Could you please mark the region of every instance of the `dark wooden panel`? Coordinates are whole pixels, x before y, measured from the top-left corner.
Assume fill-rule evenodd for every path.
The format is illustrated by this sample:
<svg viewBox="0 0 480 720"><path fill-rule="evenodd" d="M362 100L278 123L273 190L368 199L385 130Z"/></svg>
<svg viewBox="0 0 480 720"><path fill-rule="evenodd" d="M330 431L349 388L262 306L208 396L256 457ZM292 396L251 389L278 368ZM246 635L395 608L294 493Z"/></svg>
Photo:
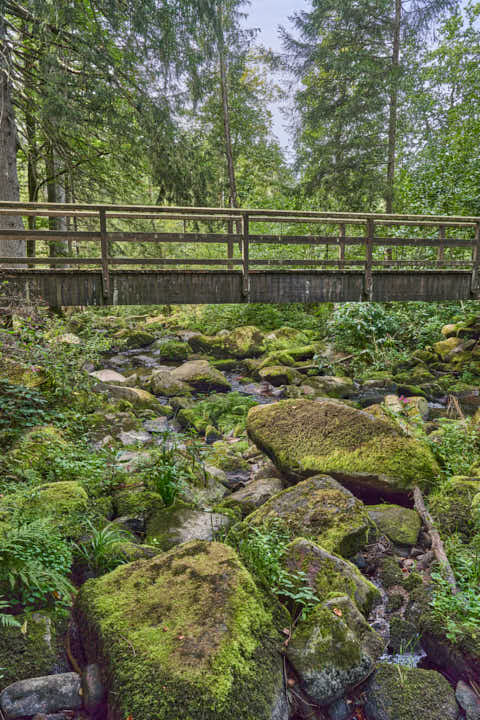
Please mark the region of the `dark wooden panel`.
<svg viewBox="0 0 480 720"><path fill-rule="evenodd" d="M298 302L309 303L355 301L362 301L363 287L363 273L354 271L272 271L268 272L252 271L250 275L250 302L273 303L281 303Z"/></svg>
<svg viewBox="0 0 480 720"><path fill-rule="evenodd" d="M374 274L373 287L373 300L381 302L414 300L435 302L440 301L470 299L471 280L472 274L468 271L439 270L435 271L412 271L377 272Z"/></svg>

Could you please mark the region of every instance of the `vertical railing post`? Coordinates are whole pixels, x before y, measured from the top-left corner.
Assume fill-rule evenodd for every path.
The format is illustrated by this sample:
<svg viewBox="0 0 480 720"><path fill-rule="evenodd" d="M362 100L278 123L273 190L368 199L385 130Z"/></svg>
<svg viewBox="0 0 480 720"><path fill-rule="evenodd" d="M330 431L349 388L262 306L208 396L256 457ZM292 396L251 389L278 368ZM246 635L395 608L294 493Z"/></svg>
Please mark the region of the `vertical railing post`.
<svg viewBox="0 0 480 720"><path fill-rule="evenodd" d="M234 227L233 220L229 220L227 226L228 239L227 242L227 257L229 261L228 266L228 270L233 270L233 263L232 263L234 251L233 233Z"/></svg>
<svg viewBox="0 0 480 720"><path fill-rule="evenodd" d="M444 262L445 258L445 248L443 244L439 246L437 253L437 266L441 266ZM444 242L445 239L445 226L440 225L439 230L439 239Z"/></svg>
<svg viewBox="0 0 480 720"><path fill-rule="evenodd" d="M345 224L341 224L340 227L339 254L338 252L339 265L343 268L345 264L345 244L346 228Z"/></svg>
<svg viewBox="0 0 480 720"><path fill-rule="evenodd" d="M364 300L371 302L373 298L373 284L372 269L373 251L374 229L374 223L373 219L368 219L366 226L365 249L366 250L364 280Z"/></svg>
<svg viewBox="0 0 480 720"><path fill-rule="evenodd" d="M242 291L244 299L249 303L250 289L249 266L249 218L248 213L243 213L243 226L242 249L242 270L243 276Z"/></svg>
<svg viewBox="0 0 480 720"><path fill-rule="evenodd" d="M475 227L475 234L474 243L472 251L472 265L471 288L471 295L477 296L479 291L479 276L480 254L480 222L476 222Z"/></svg>
<svg viewBox="0 0 480 720"><path fill-rule="evenodd" d="M101 208L99 210L100 222L101 244L102 279L103 293L103 298L108 298L110 295L110 287L109 260L109 251L107 235L107 226L106 213L105 209Z"/></svg>

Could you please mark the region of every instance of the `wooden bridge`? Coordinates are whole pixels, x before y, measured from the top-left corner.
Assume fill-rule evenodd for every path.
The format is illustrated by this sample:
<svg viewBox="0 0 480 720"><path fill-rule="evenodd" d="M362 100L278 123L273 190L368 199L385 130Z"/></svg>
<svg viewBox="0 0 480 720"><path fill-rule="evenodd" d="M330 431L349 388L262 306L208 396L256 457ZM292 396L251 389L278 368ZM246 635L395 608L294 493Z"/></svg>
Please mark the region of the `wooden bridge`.
<svg viewBox="0 0 480 720"><path fill-rule="evenodd" d="M53 306L262 302L260 303L371 301L435 301L479 298L480 217L422 216L280 210L31 203L0 202L0 215L22 217L28 230L0 230L0 281L13 296L40 299ZM2 257L2 244L5 240L25 243L29 256L20 258Z"/></svg>

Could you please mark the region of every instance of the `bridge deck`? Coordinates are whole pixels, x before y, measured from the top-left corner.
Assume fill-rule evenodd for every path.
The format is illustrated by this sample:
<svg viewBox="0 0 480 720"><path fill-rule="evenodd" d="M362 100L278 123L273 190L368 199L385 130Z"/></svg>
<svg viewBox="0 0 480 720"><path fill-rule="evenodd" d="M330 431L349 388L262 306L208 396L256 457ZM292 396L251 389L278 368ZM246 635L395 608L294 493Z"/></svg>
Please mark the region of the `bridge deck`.
<svg viewBox="0 0 480 720"><path fill-rule="evenodd" d="M199 208L164 208L79 205L19 204L0 202L0 216L11 215L28 217L36 229L14 231L0 230L0 281L7 281L8 293L53 305L123 305L266 302L279 303L295 302L394 301L416 300L425 301L459 300L479 297L480 218L462 217L353 214ZM13 261L2 253L2 239L25 241L30 255ZM61 217L68 229L52 229ZM37 229L43 218L48 218L49 229ZM190 223L196 232L186 232ZM225 224L228 232L218 232ZM277 232L279 226L288 230Z"/></svg>

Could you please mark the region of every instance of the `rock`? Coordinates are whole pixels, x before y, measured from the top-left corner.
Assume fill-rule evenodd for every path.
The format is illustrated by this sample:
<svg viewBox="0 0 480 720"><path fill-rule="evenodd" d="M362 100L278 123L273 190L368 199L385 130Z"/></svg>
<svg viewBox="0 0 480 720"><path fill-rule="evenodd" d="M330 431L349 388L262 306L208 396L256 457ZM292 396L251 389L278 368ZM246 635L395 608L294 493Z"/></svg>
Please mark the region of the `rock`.
<svg viewBox="0 0 480 720"><path fill-rule="evenodd" d="M302 379L301 373L290 367L278 365L276 366L269 366L265 367L259 371L259 376L262 381L265 381L276 387L283 385L289 385L299 383Z"/></svg>
<svg viewBox="0 0 480 720"><path fill-rule="evenodd" d="M313 701L321 705L331 704L368 677L374 668L376 659L383 653L383 641L377 633L372 630L351 599L345 596L332 598L316 607L308 616L306 620L300 620L288 644L287 657L299 676L301 687Z"/></svg>
<svg viewBox="0 0 480 720"><path fill-rule="evenodd" d="M330 720L350 720L351 716L351 707L347 703L343 697L328 706L328 715Z"/></svg>
<svg viewBox="0 0 480 720"><path fill-rule="evenodd" d="M383 497L394 501L398 499L405 500L405 496L416 483L424 488L429 486L440 471L431 451L427 445L405 434L399 426L392 422L332 400L313 401L300 399L280 401L274 404L257 406L249 411L247 419L247 432L252 441L271 458L274 463L285 475L294 480L317 473L325 473L339 480L359 495L368 499Z"/></svg>
<svg viewBox="0 0 480 720"><path fill-rule="evenodd" d="M382 663L378 668L368 686L365 709L367 720L425 720L457 720L458 710L454 692L447 680L436 671Z"/></svg>
<svg viewBox="0 0 480 720"><path fill-rule="evenodd" d="M457 684L455 694L457 701L465 712L466 716L466 720L480 720L480 698L468 684L461 680Z"/></svg>
<svg viewBox="0 0 480 720"><path fill-rule="evenodd" d="M167 431L168 425L167 417L161 417L155 418L145 421L143 424L144 429L149 433L157 433L161 434Z"/></svg>
<svg viewBox="0 0 480 720"><path fill-rule="evenodd" d="M340 595L347 595L353 600L360 611L366 615L381 601L380 591L368 580L361 573L352 563L328 552L311 541L303 538L298 538L288 545L285 557L285 565L290 572L304 572L306 576L306 582L315 592L320 601L327 600L332 593Z"/></svg>
<svg viewBox="0 0 480 720"><path fill-rule="evenodd" d="M88 495L78 482L72 481L59 481L41 485L36 488L34 495L25 497L20 494L17 507L21 510L23 523L39 519L50 518L63 535L76 539L82 531L82 524L88 509ZM12 499L10 495L8 498L11 503ZM0 507L2 502L0 498Z"/></svg>
<svg viewBox="0 0 480 720"><path fill-rule="evenodd" d="M263 347L263 334L259 329L253 326L246 326L237 328L230 332L214 336L196 335L190 338L189 343L192 348L195 352L202 352L220 358L251 358L261 354Z"/></svg>
<svg viewBox="0 0 480 720"><path fill-rule="evenodd" d="M127 378L123 375L114 370L108 369L102 369L90 373L90 376L95 378L101 382L114 385L122 385L127 384Z"/></svg>
<svg viewBox="0 0 480 720"><path fill-rule="evenodd" d="M212 541L218 532L229 527L232 521L230 517L222 514L196 510L186 507L176 505L156 512L147 520L147 543L151 544L155 540L155 545L163 550L168 550L174 546L194 540L205 540Z"/></svg>
<svg viewBox="0 0 480 720"><path fill-rule="evenodd" d="M427 420L429 413L429 406L427 400L423 397L410 397L406 399L406 411L408 416L412 419L417 419Z"/></svg>
<svg viewBox="0 0 480 720"><path fill-rule="evenodd" d="M20 385L30 388L35 388L45 383L47 379L41 367L22 363L12 358L3 355L0 359L0 378L4 379L13 384Z"/></svg>
<svg viewBox="0 0 480 720"><path fill-rule="evenodd" d="M140 430L131 430L129 431L121 432L118 437L121 443L125 446L134 445L138 446L142 446L148 444L152 442L152 438L149 432L144 431Z"/></svg>
<svg viewBox="0 0 480 720"><path fill-rule="evenodd" d="M67 333L54 337L49 341L53 344L61 344L76 345L80 345L82 341L78 336L72 333Z"/></svg>
<svg viewBox="0 0 480 720"><path fill-rule="evenodd" d="M150 393L142 389L123 386L119 386L107 384L103 384L100 388L102 390L106 390L110 396L114 398L126 400L131 403L135 407L141 409L150 409L161 412L162 405L156 397Z"/></svg>
<svg viewBox="0 0 480 720"><path fill-rule="evenodd" d="M457 325L455 324L448 324L444 326L443 326L441 330L441 334L446 338L456 335L457 329Z"/></svg>
<svg viewBox="0 0 480 720"><path fill-rule="evenodd" d="M201 717L205 720L230 720L234 717L261 720L287 720L279 694L282 684L282 660L278 651L279 637L273 626L272 618L250 576L241 564L233 549L223 544L194 541L149 560L142 560L123 566L100 578L86 582L77 596L75 610L81 636L90 640L84 645L88 662L100 664L107 680L107 692L110 717L164 720Z"/></svg>
<svg viewBox="0 0 480 720"><path fill-rule="evenodd" d="M309 344L309 339L305 333L298 329L287 327L282 327L267 334L264 339L265 345L269 350L280 350L285 348L289 348L293 346L300 346Z"/></svg>
<svg viewBox="0 0 480 720"><path fill-rule="evenodd" d="M283 483L278 477L271 478L261 478L251 481L228 497L222 504L226 507L238 507L244 517L265 503L270 498L283 490Z"/></svg>
<svg viewBox="0 0 480 720"><path fill-rule="evenodd" d="M412 623L398 616L393 616L390 621L390 631L388 648L392 653L397 654L411 653L419 650L420 638L417 627Z"/></svg>
<svg viewBox="0 0 480 720"><path fill-rule="evenodd" d="M165 370L157 370L152 375L150 385L151 391L157 395L172 397L176 396L179 397L191 394L191 387L184 382L173 377L171 371Z"/></svg>
<svg viewBox="0 0 480 720"><path fill-rule="evenodd" d="M94 663L86 666L82 674L83 705L86 711L91 714L96 712L101 708L105 701L106 693L104 685L102 681L100 667Z"/></svg>
<svg viewBox="0 0 480 720"><path fill-rule="evenodd" d="M178 361L186 360L191 351L190 345L186 342L172 339L160 339L155 342L153 346L156 350L155 355L161 359L173 362Z"/></svg>
<svg viewBox="0 0 480 720"><path fill-rule="evenodd" d="M442 484L438 490L429 496L429 508L433 517L437 522L438 530L443 538L448 538L454 533L458 533L463 540L468 542L476 532L476 526L475 517L472 511L472 503L476 495L480 490L480 483L478 479L460 476L455 476Z"/></svg>
<svg viewBox="0 0 480 720"><path fill-rule="evenodd" d="M81 680L77 673L72 672L18 681L4 689L0 695L0 707L7 720L12 720L41 713L54 713L63 709L78 710L82 707Z"/></svg>
<svg viewBox="0 0 480 720"><path fill-rule="evenodd" d="M155 336L148 332L139 330L132 330L125 328L113 334L114 341L120 341L116 343L122 347L131 349L144 347L152 344L155 340Z"/></svg>
<svg viewBox="0 0 480 720"><path fill-rule="evenodd" d="M52 672L57 662L57 655L61 654L58 649L61 643L56 625L46 613L36 612L28 615L18 615L17 619L24 628L25 632L20 632L18 627L1 627L0 632L0 653L2 670L1 672L0 687L4 687L14 682L36 676L46 675Z"/></svg>
<svg viewBox="0 0 480 720"><path fill-rule="evenodd" d="M308 378L308 385L309 385L324 396L335 398L348 398L353 394L355 390L353 382L350 378L346 377L324 376L317 376Z"/></svg>
<svg viewBox="0 0 480 720"><path fill-rule="evenodd" d="M380 534L385 535L396 545L403 546L412 546L416 544L422 524L420 517L416 511L395 505L389 504L379 504L381 505L368 506L367 510L369 518L377 527Z"/></svg>
<svg viewBox="0 0 480 720"><path fill-rule="evenodd" d="M334 552L346 557L352 556L367 543L369 523L363 503L331 477L321 475L317 475L277 494L246 518L245 523L255 526L261 526L277 519L285 524L292 536L311 537L329 552Z"/></svg>
<svg viewBox="0 0 480 720"><path fill-rule="evenodd" d="M220 371L213 367L206 360L195 360L186 362L181 366L173 370L171 374L174 379L186 383L195 390L208 392L213 391L226 392L231 390L231 385Z"/></svg>
<svg viewBox="0 0 480 720"><path fill-rule="evenodd" d="M451 352L458 346L462 344L462 340L457 337L449 337L449 338L438 342L433 345L433 350L439 355L442 360L447 360Z"/></svg>

